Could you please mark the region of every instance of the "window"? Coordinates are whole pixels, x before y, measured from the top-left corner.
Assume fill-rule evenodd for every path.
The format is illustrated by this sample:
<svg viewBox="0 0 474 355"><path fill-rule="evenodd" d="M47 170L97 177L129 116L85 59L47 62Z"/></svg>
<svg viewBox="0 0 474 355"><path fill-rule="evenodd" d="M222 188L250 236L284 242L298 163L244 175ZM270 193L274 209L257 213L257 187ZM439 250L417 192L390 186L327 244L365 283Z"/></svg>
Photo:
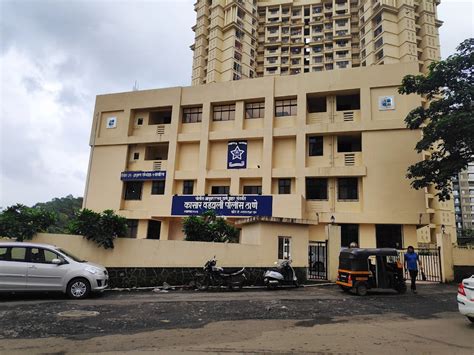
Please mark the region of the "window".
<svg viewBox="0 0 474 355"><path fill-rule="evenodd" d="M136 219L127 219L126 224L127 222L127 234L124 236L122 237L131 238L135 238L137 237L138 227L138 220Z"/></svg>
<svg viewBox="0 0 474 355"><path fill-rule="evenodd" d="M262 187L260 186L244 186L243 189L243 194L254 195L261 195L262 193Z"/></svg>
<svg viewBox="0 0 474 355"><path fill-rule="evenodd" d="M167 160L168 152L168 143L163 143L165 144L159 144L146 146L145 151L145 160Z"/></svg>
<svg viewBox="0 0 474 355"><path fill-rule="evenodd" d="M357 224L341 224L341 247L349 247L352 242L358 243L356 244L359 245L359 225Z"/></svg>
<svg viewBox="0 0 474 355"><path fill-rule="evenodd" d="M192 123L201 122L202 120L202 106L197 107L183 108L183 115L182 122L185 123Z"/></svg>
<svg viewBox="0 0 474 355"><path fill-rule="evenodd" d="M134 152L133 155L133 160L139 160L139 152Z"/></svg>
<svg viewBox="0 0 474 355"><path fill-rule="evenodd" d="M26 248L22 247L12 247L7 254L7 261L8 259L8 255L10 261L16 261L21 262L26 260Z"/></svg>
<svg viewBox="0 0 474 355"><path fill-rule="evenodd" d="M338 178L338 200L358 200L358 179L356 178Z"/></svg>
<svg viewBox="0 0 474 355"><path fill-rule="evenodd" d="M323 136L312 136L310 137L309 138L309 156L323 156Z"/></svg>
<svg viewBox="0 0 474 355"><path fill-rule="evenodd" d="M161 109L158 111L154 111L149 113L149 125L168 124L172 123L171 122L172 110L171 106L170 108Z"/></svg>
<svg viewBox="0 0 474 355"><path fill-rule="evenodd" d="M213 120L216 121L225 121L234 120L235 118L235 104L230 104L232 105L224 105L214 106L213 109Z"/></svg>
<svg viewBox="0 0 474 355"><path fill-rule="evenodd" d="M152 181L152 187L151 194L154 195L163 195L165 191L165 182L164 180L160 180L158 181Z"/></svg>
<svg viewBox="0 0 474 355"><path fill-rule="evenodd" d="M194 181L192 180L184 180L183 183L183 192L182 190L183 195L192 195L193 193Z"/></svg>
<svg viewBox="0 0 474 355"><path fill-rule="evenodd" d="M291 258L291 239L292 238L288 237L279 236L278 239L278 259L281 260L287 260Z"/></svg>
<svg viewBox="0 0 474 355"><path fill-rule="evenodd" d="M33 263L43 263L52 264L52 260L54 259L58 259L59 257L57 254L51 251L40 248L31 248L30 251L30 261Z"/></svg>
<svg viewBox="0 0 474 355"><path fill-rule="evenodd" d="M378 36L378 35L382 33L382 26L380 26L374 30L374 38Z"/></svg>
<svg viewBox="0 0 474 355"><path fill-rule="evenodd" d="M376 42L375 40L374 46L375 51L376 50L382 46L383 44L383 37L379 38Z"/></svg>
<svg viewBox="0 0 474 355"><path fill-rule="evenodd" d="M337 151L342 153L347 152L360 152L361 150L361 136L360 134L358 135L338 136L337 139Z"/></svg>
<svg viewBox="0 0 474 355"><path fill-rule="evenodd" d="M229 186L212 186L211 190L211 194L216 195L228 195L230 190Z"/></svg>
<svg viewBox="0 0 474 355"><path fill-rule="evenodd" d="M125 182L125 194L124 199L127 200L141 200L142 189L143 183L142 181L127 181L129 182Z"/></svg>
<svg viewBox="0 0 474 355"><path fill-rule="evenodd" d="M306 199L309 200L327 200L328 198L327 187L327 179L325 178L306 178Z"/></svg>
<svg viewBox="0 0 474 355"><path fill-rule="evenodd" d="M360 108L360 95L358 94L355 94L351 95L338 95L336 98L337 107L337 111L355 110L359 110Z"/></svg>
<svg viewBox="0 0 474 355"><path fill-rule="evenodd" d="M403 245L402 242L402 225L376 225L376 248L394 248L401 249Z"/></svg>
<svg viewBox="0 0 474 355"><path fill-rule="evenodd" d="M383 49L380 50L380 51L375 54L375 60L378 61L383 58L384 54Z"/></svg>
<svg viewBox="0 0 474 355"><path fill-rule="evenodd" d="M149 220L148 222L147 235L147 239L153 239L158 240L160 239L161 223L160 221L153 220Z"/></svg>
<svg viewBox="0 0 474 355"><path fill-rule="evenodd" d="M295 99L289 99L285 100L276 100L275 103L275 116L277 117L290 116L296 116L297 114L297 100Z"/></svg>
<svg viewBox="0 0 474 355"><path fill-rule="evenodd" d="M236 70L236 72L241 74L242 72L242 66L238 63L236 62L235 61L233 67L235 72Z"/></svg>
<svg viewBox="0 0 474 355"><path fill-rule="evenodd" d="M278 180L278 193L281 194L291 194L291 179L287 178L283 178Z"/></svg>
<svg viewBox="0 0 474 355"><path fill-rule="evenodd" d="M139 126L143 125L143 118L137 118L137 126Z"/></svg>
<svg viewBox="0 0 474 355"><path fill-rule="evenodd" d="M264 102L259 102L257 103L246 103L245 112L246 110L246 118L248 119L259 118L263 118L264 116L265 106Z"/></svg>

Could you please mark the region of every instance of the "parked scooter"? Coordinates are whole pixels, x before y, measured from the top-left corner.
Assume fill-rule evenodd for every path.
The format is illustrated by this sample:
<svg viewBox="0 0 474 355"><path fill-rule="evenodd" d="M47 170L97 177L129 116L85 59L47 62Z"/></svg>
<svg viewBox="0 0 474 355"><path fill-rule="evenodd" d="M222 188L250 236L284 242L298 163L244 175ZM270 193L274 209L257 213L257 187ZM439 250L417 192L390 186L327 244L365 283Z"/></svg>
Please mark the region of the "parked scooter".
<svg viewBox="0 0 474 355"><path fill-rule="evenodd" d="M268 270L264 273L264 284L270 289L274 289L279 286L286 285L291 285L297 287L299 286L297 277L295 272L292 266L291 267L292 260L283 260L279 262L274 262L277 266L276 268Z"/></svg>
<svg viewBox="0 0 474 355"><path fill-rule="evenodd" d="M202 290L206 290L210 287L220 287L225 286L231 289L235 289L240 290L247 279L245 273L245 268L243 268L237 272L224 270L222 267L216 267L217 261L215 255L211 260L207 261L203 269L204 273L197 273L195 276L195 284L197 289Z"/></svg>

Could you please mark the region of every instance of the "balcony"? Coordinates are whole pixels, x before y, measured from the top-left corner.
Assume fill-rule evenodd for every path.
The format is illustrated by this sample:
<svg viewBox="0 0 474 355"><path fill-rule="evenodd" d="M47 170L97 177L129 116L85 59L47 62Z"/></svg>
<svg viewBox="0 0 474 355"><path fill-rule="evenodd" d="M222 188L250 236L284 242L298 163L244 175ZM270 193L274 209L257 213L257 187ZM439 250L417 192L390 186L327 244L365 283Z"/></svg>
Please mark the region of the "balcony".
<svg viewBox="0 0 474 355"><path fill-rule="evenodd" d="M167 160L131 160L133 161L129 161L127 167L127 171L166 171L167 167Z"/></svg>
<svg viewBox="0 0 474 355"><path fill-rule="evenodd" d="M169 124L160 124L156 125L144 125L134 126L132 136L134 137L153 138L162 141L168 140L167 136L169 132Z"/></svg>
<svg viewBox="0 0 474 355"><path fill-rule="evenodd" d="M334 118L334 122L338 123L355 122L360 122L361 116L360 110L347 110L343 111L336 111L335 117Z"/></svg>
<svg viewBox="0 0 474 355"><path fill-rule="evenodd" d="M336 153L334 159L334 166L337 167L345 167L358 166L362 166L362 152L347 152L345 153Z"/></svg>

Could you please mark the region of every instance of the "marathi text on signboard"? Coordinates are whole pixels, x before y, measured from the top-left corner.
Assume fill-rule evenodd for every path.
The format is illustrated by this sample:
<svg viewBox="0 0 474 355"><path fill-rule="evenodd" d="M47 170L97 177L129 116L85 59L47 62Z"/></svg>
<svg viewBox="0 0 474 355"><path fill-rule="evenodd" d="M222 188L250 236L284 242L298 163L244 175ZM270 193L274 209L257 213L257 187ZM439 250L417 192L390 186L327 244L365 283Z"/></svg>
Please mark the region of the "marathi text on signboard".
<svg viewBox="0 0 474 355"><path fill-rule="evenodd" d="M158 180L165 180L166 178L166 171L126 171L121 173L121 180L124 181L137 181Z"/></svg>
<svg viewBox="0 0 474 355"><path fill-rule="evenodd" d="M238 196L173 196L171 215L199 215L208 210L213 210L217 215L222 216L248 217L253 216L272 216L272 196L250 195L240 195Z"/></svg>

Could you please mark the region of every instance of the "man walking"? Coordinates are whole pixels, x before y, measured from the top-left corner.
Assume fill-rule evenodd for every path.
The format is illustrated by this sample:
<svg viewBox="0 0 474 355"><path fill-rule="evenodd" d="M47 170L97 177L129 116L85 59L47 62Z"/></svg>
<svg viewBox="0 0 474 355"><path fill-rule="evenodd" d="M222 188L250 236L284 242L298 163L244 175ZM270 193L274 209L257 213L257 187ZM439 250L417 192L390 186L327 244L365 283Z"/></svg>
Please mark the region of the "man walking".
<svg viewBox="0 0 474 355"><path fill-rule="evenodd" d="M422 270L422 266L420 261L419 259L419 255L414 251L414 247L410 245L407 249L407 254L406 252L404 256L405 264L405 269L409 271L410 276L411 280L411 289L413 293L417 293L416 288L416 279L418 275L418 269Z"/></svg>

